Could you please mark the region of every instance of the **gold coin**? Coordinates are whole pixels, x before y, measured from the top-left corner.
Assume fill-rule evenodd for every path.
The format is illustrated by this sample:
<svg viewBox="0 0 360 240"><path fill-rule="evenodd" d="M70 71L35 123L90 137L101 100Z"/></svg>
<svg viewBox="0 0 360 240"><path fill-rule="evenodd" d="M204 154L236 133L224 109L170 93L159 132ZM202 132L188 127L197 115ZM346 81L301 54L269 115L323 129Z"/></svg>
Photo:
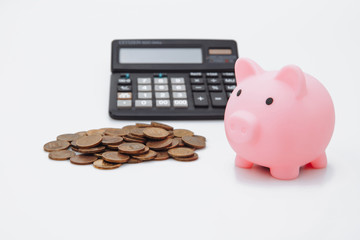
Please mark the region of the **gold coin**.
<svg viewBox="0 0 360 240"><path fill-rule="evenodd" d="M172 141L171 145L170 145L166 148L169 149L173 148L178 147L181 141L181 139L179 138L175 138L171 139Z"/></svg>
<svg viewBox="0 0 360 240"><path fill-rule="evenodd" d="M105 146L96 146L98 147L86 148L76 148L77 150L72 149L75 151L86 154L90 154L103 152L105 150Z"/></svg>
<svg viewBox="0 0 360 240"><path fill-rule="evenodd" d="M76 142L76 140L71 142L71 146L77 147Z"/></svg>
<svg viewBox="0 0 360 240"><path fill-rule="evenodd" d="M182 139L185 144L191 147L197 148L198 149L203 148L205 147L205 143L204 139L200 137L188 136L183 136Z"/></svg>
<svg viewBox="0 0 360 240"><path fill-rule="evenodd" d="M172 157L174 158L177 157L189 157L194 155L194 150L190 148L184 147L180 147L176 148L173 148L168 150L168 154Z"/></svg>
<svg viewBox="0 0 360 240"><path fill-rule="evenodd" d="M45 151L49 152L63 150L67 149L70 145L71 144L67 141L59 140L55 141L53 141L46 143L43 147Z"/></svg>
<svg viewBox="0 0 360 240"><path fill-rule="evenodd" d="M131 158L127 161L127 163L134 164L135 163L139 163L144 162L138 159L132 158Z"/></svg>
<svg viewBox="0 0 360 240"><path fill-rule="evenodd" d="M104 134L106 135L115 136L122 136L120 137L127 135L129 132L129 130L127 129L111 128L107 128L109 129L106 129Z"/></svg>
<svg viewBox="0 0 360 240"><path fill-rule="evenodd" d="M179 141L179 145L177 146L181 147L184 147L185 146L183 140L182 142L182 138L175 137L174 139L180 140Z"/></svg>
<svg viewBox="0 0 360 240"><path fill-rule="evenodd" d="M107 145L107 149L108 148L112 150L118 150L118 148L120 144L116 144L112 145Z"/></svg>
<svg viewBox="0 0 360 240"><path fill-rule="evenodd" d="M167 132L169 132L168 138L169 137L170 138L174 138L175 136L174 137L174 132L171 130Z"/></svg>
<svg viewBox="0 0 360 240"><path fill-rule="evenodd" d="M130 134L140 137L144 137L144 133L143 132L144 128L134 128L130 130Z"/></svg>
<svg viewBox="0 0 360 240"><path fill-rule="evenodd" d="M151 127L151 125L150 124L142 123L136 123L136 127L140 128L144 128Z"/></svg>
<svg viewBox="0 0 360 240"><path fill-rule="evenodd" d="M80 137L85 136L87 135L86 131L81 131L76 133L74 134L76 134Z"/></svg>
<svg viewBox="0 0 360 240"><path fill-rule="evenodd" d="M146 141L147 139L145 137L141 137L133 135L134 134L128 133L130 134L126 135L126 137L135 139L140 140Z"/></svg>
<svg viewBox="0 0 360 240"><path fill-rule="evenodd" d="M164 149L172 144L173 139L169 138L166 138L166 139L158 141L148 141L146 144L148 147L154 150L160 150Z"/></svg>
<svg viewBox="0 0 360 240"><path fill-rule="evenodd" d="M105 161L113 163L124 163L126 162L131 158L127 155L125 155L120 153L116 151L107 151L102 154L102 157Z"/></svg>
<svg viewBox="0 0 360 240"><path fill-rule="evenodd" d="M115 168L119 168L122 164L118 163L119 164L111 163L107 162L101 159L100 159L93 162L93 166L96 168L104 170L115 169Z"/></svg>
<svg viewBox="0 0 360 240"><path fill-rule="evenodd" d="M206 142L206 138L204 136L198 135L193 135L193 137L197 137L201 138L204 142Z"/></svg>
<svg viewBox="0 0 360 240"><path fill-rule="evenodd" d="M130 137L123 136L124 141L128 142L141 143L145 143L146 141L147 140L142 140L134 138L130 138Z"/></svg>
<svg viewBox="0 0 360 240"><path fill-rule="evenodd" d="M81 165L86 165L91 164L97 160L98 158L98 157L91 155L87 155L83 154L81 155L77 155L70 158L70 162L74 164Z"/></svg>
<svg viewBox="0 0 360 240"><path fill-rule="evenodd" d="M158 161L162 160L166 160L169 159L169 155L167 151L158 151L156 157L153 159Z"/></svg>
<svg viewBox="0 0 360 240"><path fill-rule="evenodd" d="M71 142L78 139L80 136L77 134L64 134L57 136L57 140L61 140Z"/></svg>
<svg viewBox="0 0 360 240"><path fill-rule="evenodd" d="M156 127L162 128L166 130L173 130L173 127L162 123L156 122L151 122L151 126Z"/></svg>
<svg viewBox="0 0 360 240"><path fill-rule="evenodd" d="M198 154L196 153L193 154L195 155L188 157L174 157L175 160L180 161L193 161L198 159Z"/></svg>
<svg viewBox="0 0 360 240"><path fill-rule="evenodd" d="M139 155L144 154L148 152L149 152L150 148L147 146L145 146L145 147L142 151L137 153L133 153L132 155Z"/></svg>
<svg viewBox="0 0 360 240"><path fill-rule="evenodd" d="M102 144L110 145L114 145L119 144L122 142L123 142L123 138L122 137L110 136L104 136L102 140Z"/></svg>
<svg viewBox="0 0 360 240"><path fill-rule="evenodd" d="M76 152L78 152L79 148L74 146L71 146L71 149Z"/></svg>
<svg viewBox="0 0 360 240"><path fill-rule="evenodd" d="M69 150L61 150L59 151L54 151L49 153L49 158L53 160L67 160L76 155L75 153Z"/></svg>
<svg viewBox="0 0 360 240"><path fill-rule="evenodd" d="M143 131L144 135L148 138L158 140L165 139L169 134L167 130L161 128L149 127L150 128L145 128Z"/></svg>
<svg viewBox="0 0 360 240"><path fill-rule="evenodd" d="M88 148L96 146L100 144L102 140L102 136L100 135L88 135L90 136L85 136L81 137L77 140L76 140L75 144L79 147L86 148Z"/></svg>
<svg viewBox="0 0 360 240"><path fill-rule="evenodd" d="M127 125L123 127L122 128L122 129L126 130L130 130L129 131L134 128L137 128L137 126L133 125Z"/></svg>
<svg viewBox="0 0 360 240"><path fill-rule="evenodd" d="M192 131L184 129L177 129L173 130L173 132L175 137L180 137L180 138L184 136L192 136L195 134Z"/></svg>
<svg viewBox="0 0 360 240"><path fill-rule="evenodd" d="M132 158L138 159L142 161L146 161L151 160L155 158L157 154L158 153L152 150L148 150L150 151L144 154L138 155L132 155Z"/></svg>
<svg viewBox="0 0 360 240"><path fill-rule="evenodd" d="M85 133L89 136L92 135L104 135L105 129L91 129L93 130L89 130Z"/></svg>
<svg viewBox="0 0 360 240"><path fill-rule="evenodd" d="M140 152L144 150L145 146L144 144L140 143L123 143L118 146L119 152L127 154L135 154Z"/></svg>

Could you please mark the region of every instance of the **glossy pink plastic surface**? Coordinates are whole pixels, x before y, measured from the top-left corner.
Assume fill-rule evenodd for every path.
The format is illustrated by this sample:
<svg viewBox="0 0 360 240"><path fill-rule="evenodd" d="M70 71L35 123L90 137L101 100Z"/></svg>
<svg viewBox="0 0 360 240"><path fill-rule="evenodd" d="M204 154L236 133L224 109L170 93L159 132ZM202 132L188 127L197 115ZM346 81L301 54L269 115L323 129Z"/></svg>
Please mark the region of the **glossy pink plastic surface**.
<svg viewBox="0 0 360 240"><path fill-rule="evenodd" d="M333 133L335 121L335 116L333 102L327 90L317 79L303 72L299 67L292 65L286 66L279 71L265 71L250 59L238 59L235 65L235 73L237 86L229 99L225 112L225 130L229 143L236 153L235 165L242 168L251 168L254 163L262 166L269 167L272 176L279 179L293 179L298 177L300 167L309 163L315 168L324 168L327 164L325 150Z"/></svg>

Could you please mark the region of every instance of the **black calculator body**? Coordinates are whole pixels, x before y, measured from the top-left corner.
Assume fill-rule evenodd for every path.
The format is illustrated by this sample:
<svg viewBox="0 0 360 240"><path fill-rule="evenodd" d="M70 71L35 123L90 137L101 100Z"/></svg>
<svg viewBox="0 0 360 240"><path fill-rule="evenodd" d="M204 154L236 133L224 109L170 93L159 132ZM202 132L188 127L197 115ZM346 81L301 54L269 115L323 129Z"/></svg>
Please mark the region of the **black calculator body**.
<svg viewBox="0 0 360 240"><path fill-rule="evenodd" d="M234 64L238 57L236 41L230 40L113 40L112 45L111 77L109 111L110 116L115 119L152 120L161 119L165 120L202 119L223 119L227 101L236 84L234 72Z"/></svg>

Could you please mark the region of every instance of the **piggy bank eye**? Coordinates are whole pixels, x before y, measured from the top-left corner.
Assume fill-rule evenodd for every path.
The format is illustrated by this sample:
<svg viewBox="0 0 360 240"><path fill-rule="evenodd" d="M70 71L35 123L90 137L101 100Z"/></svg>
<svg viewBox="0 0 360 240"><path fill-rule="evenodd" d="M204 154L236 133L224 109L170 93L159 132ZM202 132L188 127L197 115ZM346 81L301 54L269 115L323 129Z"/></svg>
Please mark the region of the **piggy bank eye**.
<svg viewBox="0 0 360 240"><path fill-rule="evenodd" d="M269 105L271 105L273 102L273 98L267 98L266 100L266 104Z"/></svg>
<svg viewBox="0 0 360 240"><path fill-rule="evenodd" d="M242 90L240 89L239 89L236 95L239 96L241 94Z"/></svg>

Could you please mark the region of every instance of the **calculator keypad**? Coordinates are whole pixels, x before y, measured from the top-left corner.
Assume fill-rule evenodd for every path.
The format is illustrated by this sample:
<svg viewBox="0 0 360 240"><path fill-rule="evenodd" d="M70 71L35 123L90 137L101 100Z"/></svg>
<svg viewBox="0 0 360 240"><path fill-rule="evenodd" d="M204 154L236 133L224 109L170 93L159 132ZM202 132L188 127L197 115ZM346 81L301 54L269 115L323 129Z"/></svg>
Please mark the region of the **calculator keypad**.
<svg viewBox="0 0 360 240"><path fill-rule="evenodd" d="M130 85L119 85L117 89L119 93L120 92L130 92L132 90L132 86Z"/></svg>
<svg viewBox="0 0 360 240"><path fill-rule="evenodd" d="M208 107L209 103L208 105L208 98L206 93L202 92L195 92L193 93L194 99L194 103L195 107Z"/></svg>
<svg viewBox="0 0 360 240"><path fill-rule="evenodd" d="M152 107L152 100L135 100L135 107L140 108L147 108Z"/></svg>
<svg viewBox="0 0 360 240"><path fill-rule="evenodd" d="M158 99L170 99L170 97L169 92L156 92L155 94L155 98Z"/></svg>
<svg viewBox="0 0 360 240"><path fill-rule="evenodd" d="M117 100L117 107L120 108L130 108L131 106L131 100Z"/></svg>
<svg viewBox="0 0 360 240"><path fill-rule="evenodd" d="M161 100L156 100L156 107L163 107L167 108L171 106L170 101L169 99L159 99Z"/></svg>
<svg viewBox="0 0 360 240"><path fill-rule="evenodd" d="M209 108L225 108L227 101L230 96L232 91L236 88L235 72L189 72L180 74L162 73L149 74L141 73L122 73L117 81L117 108L122 109L170 109L174 110L179 109L203 110Z"/></svg>
<svg viewBox="0 0 360 240"><path fill-rule="evenodd" d="M130 92L118 92L118 96L117 97L119 101L119 99L124 100L131 100L132 98L132 93Z"/></svg>

